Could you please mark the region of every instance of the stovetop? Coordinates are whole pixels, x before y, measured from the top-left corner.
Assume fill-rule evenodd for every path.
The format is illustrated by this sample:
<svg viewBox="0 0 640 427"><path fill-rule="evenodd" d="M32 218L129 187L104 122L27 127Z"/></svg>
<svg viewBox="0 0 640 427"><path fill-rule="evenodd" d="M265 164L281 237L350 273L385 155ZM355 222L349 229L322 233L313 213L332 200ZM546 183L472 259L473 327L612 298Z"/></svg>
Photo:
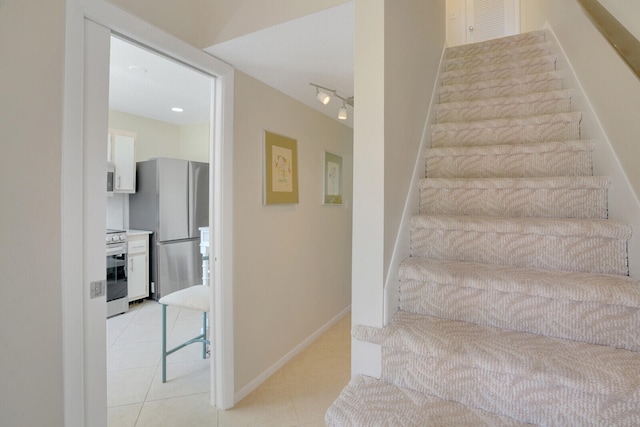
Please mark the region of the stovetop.
<svg viewBox="0 0 640 427"><path fill-rule="evenodd" d="M125 243L127 240L127 235L125 230L110 229L106 229L106 244L109 245L121 243Z"/></svg>

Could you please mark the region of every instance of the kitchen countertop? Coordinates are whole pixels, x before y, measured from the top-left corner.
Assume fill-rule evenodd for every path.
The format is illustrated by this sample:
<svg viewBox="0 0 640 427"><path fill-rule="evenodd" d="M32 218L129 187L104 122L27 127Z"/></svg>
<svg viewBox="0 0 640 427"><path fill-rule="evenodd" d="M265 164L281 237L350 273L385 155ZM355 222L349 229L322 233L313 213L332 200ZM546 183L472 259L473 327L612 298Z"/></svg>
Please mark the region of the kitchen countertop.
<svg viewBox="0 0 640 427"><path fill-rule="evenodd" d="M131 235L131 236L135 235L152 234L154 233L152 231L144 230L137 230L129 229L127 230L126 231L127 235Z"/></svg>

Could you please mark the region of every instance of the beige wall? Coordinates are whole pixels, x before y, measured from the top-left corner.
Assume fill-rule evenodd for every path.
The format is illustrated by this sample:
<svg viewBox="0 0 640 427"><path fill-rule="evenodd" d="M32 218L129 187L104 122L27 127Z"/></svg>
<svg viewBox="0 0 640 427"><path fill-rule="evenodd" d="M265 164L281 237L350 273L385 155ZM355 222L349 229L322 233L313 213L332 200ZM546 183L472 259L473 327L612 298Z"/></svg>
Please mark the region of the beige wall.
<svg viewBox="0 0 640 427"><path fill-rule="evenodd" d="M211 0L183 0L179 1L163 0L104 0L120 8L181 39L197 47L204 47L203 40L204 28L208 25Z"/></svg>
<svg viewBox="0 0 640 427"><path fill-rule="evenodd" d="M0 147L0 193L1 207L0 240L2 244L0 260L0 335L2 339L0 354L0 426L63 426L61 255L61 184L63 79L64 71L65 2L61 0L2 0L0 4L0 55L2 62L0 76L0 128L3 132Z"/></svg>
<svg viewBox="0 0 640 427"><path fill-rule="evenodd" d="M599 0L600 3L619 21L638 39L640 39L640 1L636 0Z"/></svg>
<svg viewBox="0 0 640 427"><path fill-rule="evenodd" d="M549 0L520 0L520 7L521 19L520 23L521 27L521 32L528 32L542 29L546 21Z"/></svg>
<svg viewBox="0 0 640 427"><path fill-rule="evenodd" d="M203 39L206 47L298 18L313 13L348 2L353 0L279 0L275 1L255 0L202 0L209 3L209 15L207 19L210 24L205 27L205 32Z"/></svg>
<svg viewBox="0 0 640 427"><path fill-rule="evenodd" d="M234 264L235 372L236 394L255 383L256 379L350 304L351 252L352 148L352 130L345 126L240 72L235 73L234 133ZM263 133L265 129L297 140L299 172L299 204L263 206ZM322 152L323 148L343 157L345 205L341 206L322 206Z"/></svg>
<svg viewBox="0 0 640 427"><path fill-rule="evenodd" d="M254 0L183 0L178 2L170 0L105 0L182 39L199 48L204 48L247 34L279 24L316 12L345 3L352 0L280 0L276 1Z"/></svg>
<svg viewBox="0 0 640 427"><path fill-rule="evenodd" d="M136 133L136 140L135 155L136 161L143 161L155 157L163 157L176 158L196 161L209 162L209 123L196 125L180 126L118 111L109 110L109 127L120 130Z"/></svg>
<svg viewBox="0 0 640 427"><path fill-rule="evenodd" d="M416 171L425 169L420 151L430 103L445 42L445 0L426 2L419 0L388 1L356 0L355 98L359 100L354 114L354 190L353 273L352 277L353 297L352 323L380 326L384 323L385 305L389 300L385 301L385 282L395 283L396 264L408 253L409 238L402 226L411 214L417 212L417 191L410 191ZM379 364L375 350L365 343L352 340L352 373L366 373L374 375ZM429 144L427 132L425 144Z"/></svg>

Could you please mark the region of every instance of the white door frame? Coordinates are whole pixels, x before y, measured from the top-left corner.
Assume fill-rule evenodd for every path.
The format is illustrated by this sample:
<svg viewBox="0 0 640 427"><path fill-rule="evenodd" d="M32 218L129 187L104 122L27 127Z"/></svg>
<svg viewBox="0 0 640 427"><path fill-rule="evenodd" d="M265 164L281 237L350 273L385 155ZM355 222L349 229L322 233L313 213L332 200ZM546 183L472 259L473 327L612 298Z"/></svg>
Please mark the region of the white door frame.
<svg viewBox="0 0 640 427"><path fill-rule="evenodd" d="M85 38L85 19L107 28L103 36L100 31L92 37L99 40L114 31L166 55L216 77L213 90L216 94L213 109L212 144L210 158L213 172L210 177L211 190L210 210L212 265L210 282L214 287L212 299L212 380L211 387L212 404L224 410L234 405L232 258L233 203L232 192L233 138L233 68L188 44L101 0L67 0L65 55L65 77L62 176L62 232L63 366L65 426L106 426L106 355L95 361L95 355L106 353L106 323L102 311L106 311L106 303L100 299L88 299L88 282L103 278L97 269L104 261L96 261L96 248L103 248L103 236L106 219L98 213L99 207L91 206L92 192L100 192L104 165L95 155L95 150L104 145L104 137L90 134L92 126L83 126L88 121L99 124L95 128L107 127L107 117L92 117L83 101L85 80L105 79L102 72L98 77L85 75L85 43L95 43ZM108 43L99 42L87 59L99 58L97 66L104 66L105 54L108 62ZM97 105L108 102L108 93L105 99L93 99ZM95 330L99 318L104 330Z"/></svg>

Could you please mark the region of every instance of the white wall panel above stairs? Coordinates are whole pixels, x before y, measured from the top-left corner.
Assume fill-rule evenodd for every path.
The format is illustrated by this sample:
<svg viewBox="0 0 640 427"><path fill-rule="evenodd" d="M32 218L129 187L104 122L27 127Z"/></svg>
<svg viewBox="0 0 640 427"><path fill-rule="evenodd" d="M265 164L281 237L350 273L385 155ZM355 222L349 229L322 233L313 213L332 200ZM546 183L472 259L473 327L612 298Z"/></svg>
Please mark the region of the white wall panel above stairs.
<svg viewBox="0 0 640 427"><path fill-rule="evenodd" d="M442 73L437 122L432 128L432 148L427 151L426 174L420 185L420 212L412 218L411 255L399 269L400 310L386 327L354 326L354 338L382 346L382 378L355 377L328 411L325 419L330 426L411 425L615 425L640 425L640 283L629 277L627 245L633 231L629 225L607 219L610 178L593 176L592 150L597 141L581 140L582 113L572 110L571 98L542 31L449 49L445 61L452 68ZM482 57L502 58L494 63ZM464 67L468 60L479 66Z"/></svg>

